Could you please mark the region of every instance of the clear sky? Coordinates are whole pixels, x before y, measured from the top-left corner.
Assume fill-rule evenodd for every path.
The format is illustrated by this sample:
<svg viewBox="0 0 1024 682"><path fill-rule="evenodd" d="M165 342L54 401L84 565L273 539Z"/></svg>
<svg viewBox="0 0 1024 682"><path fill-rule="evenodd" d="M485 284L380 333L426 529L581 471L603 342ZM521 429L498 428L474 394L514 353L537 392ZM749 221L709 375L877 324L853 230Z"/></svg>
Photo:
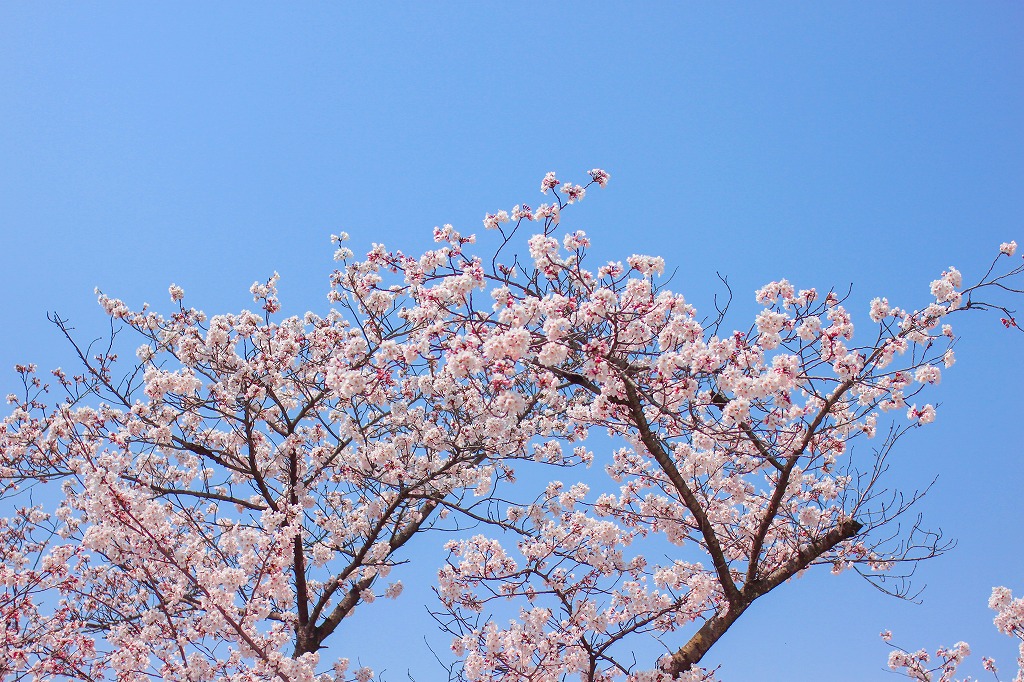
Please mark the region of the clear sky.
<svg viewBox="0 0 1024 682"><path fill-rule="evenodd" d="M1024 4L1007 2L659 3L25 3L0 3L0 265L6 293L0 299L0 385L14 385L13 363L33 360L46 368L74 363L44 314L56 309L90 338L105 329L94 286L137 306L146 301L168 309L167 285L183 285L190 303L213 313L250 307L249 284L279 271L285 312L325 311L331 232L349 231L356 251L375 240L411 252L427 245L433 226L451 222L462 232L480 231L483 212L541 200L537 184L548 169L577 181L595 165L611 172L611 184L574 209L568 225L589 231L599 256L620 259L634 252L660 254L679 271L672 285L700 307L709 308L719 270L738 294L736 324L746 329L756 286L783 276L802 287L853 286L859 315L877 294L909 308L925 303L928 282L951 264L976 275L1003 241L1024 238ZM706 659L728 680L886 680L886 649L876 634L886 627L908 648L965 640L1010 668L1014 643L994 631L986 601L993 584L1024 592L1022 337L1003 333L996 319L977 317L958 327L966 336L935 397L942 402L937 423L904 439L892 469L894 483L911 489L940 478L920 507L928 523L960 541L954 552L919 567L922 606L888 599L852 574L834 578L824 571L784 586L757 603ZM442 676L424 643L447 648L422 606L430 592L410 587L400 601L362 609L331 651L421 682ZM428 561L420 565L425 586L436 568Z"/></svg>

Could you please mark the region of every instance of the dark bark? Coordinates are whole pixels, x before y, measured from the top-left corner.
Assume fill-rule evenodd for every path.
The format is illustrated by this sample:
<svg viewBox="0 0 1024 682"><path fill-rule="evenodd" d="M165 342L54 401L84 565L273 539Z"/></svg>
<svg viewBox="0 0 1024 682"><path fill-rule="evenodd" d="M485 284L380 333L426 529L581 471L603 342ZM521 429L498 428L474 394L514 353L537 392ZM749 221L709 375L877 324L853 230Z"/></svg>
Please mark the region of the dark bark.
<svg viewBox="0 0 1024 682"><path fill-rule="evenodd" d="M727 605L724 609L709 619L685 645L672 654L669 660L663 667L664 671L677 678L697 664L716 642L726 633L729 628L756 599L766 594L807 567L815 560L839 544L856 536L862 529L863 525L852 519L847 519L820 538L801 548L790 561L763 578L746 583L741 592L740 599Z"/></svg>

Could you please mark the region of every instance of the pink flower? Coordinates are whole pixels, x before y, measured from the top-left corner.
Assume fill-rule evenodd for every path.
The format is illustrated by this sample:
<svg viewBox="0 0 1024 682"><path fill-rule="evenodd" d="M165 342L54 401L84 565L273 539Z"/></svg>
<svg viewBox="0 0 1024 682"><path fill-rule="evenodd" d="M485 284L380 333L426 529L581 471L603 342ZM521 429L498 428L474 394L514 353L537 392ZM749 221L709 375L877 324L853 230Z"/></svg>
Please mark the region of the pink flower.
<svg viewBox="0 0 1024 682"><path fill-rule="evenodd" d="M916 420L921 424L927 424L933 422L936 416L936 410L931 404L927 404L918 410L916 403L908 409L907 415L908 419Z"/></svg>
<svg viewBox="0 0 1024 682"><path fill-rule="evenodd" d="M526 204L516 205L513 209L511 217L512 220L518 221L522 219L534 220L534 216L531 207Z"/></svg>
<svg viewBox="0 0 1024 682"><path fill-rule="evenodd" d="M581 230L578 230L574 232L566 234L563 239L563 246L569 250L574 250L586 248L590 246L590 241L586 236L585 232Z"/></svg>
<svg viewBox="0 0 1024 682"><path fill-rule="evenodd" d="M551 171L546 174L541 183L541 192L545 195L549 190L553 189L559 185L559 181L557 180L555 172Z"/></svg>
<svg viewBox="0 0 1024 682"><path fill-rule="evenodd" d="M500 223L507 223L510 219L508 213L502 209L495 214L487 214L484 219L483 222L485 229L497 229Z"/></svg>
<svg viewBox="0 0 1024 682"><path fill-rule="evenodd" d="M891 309L886 298L876 298L871 301L870 317L874 323L879 323L886 317L890 315Z"/></svg>
<svg viewBox="0 0 1024 682"><path fill-rule="evenodd" d="M595 168L587 172L591 177L600 187L604 188L607 186L610 176L606 171Z"/></svg>
<svg viewBox="0 0 1024 682"><path fill-rule="evenodd" d="M561 186L562 191L566 194L568 203L572 204L583 199L586 191L585 188L579 185L575 185L567 182Z"/></svg>
<svg viewBox="0 0 1024 682"><path fill-rule="evenodd" d="M645 275L663 274L665 266L664 258L660 257L644 256L635 254L626 259L630 267Z"/></svg>

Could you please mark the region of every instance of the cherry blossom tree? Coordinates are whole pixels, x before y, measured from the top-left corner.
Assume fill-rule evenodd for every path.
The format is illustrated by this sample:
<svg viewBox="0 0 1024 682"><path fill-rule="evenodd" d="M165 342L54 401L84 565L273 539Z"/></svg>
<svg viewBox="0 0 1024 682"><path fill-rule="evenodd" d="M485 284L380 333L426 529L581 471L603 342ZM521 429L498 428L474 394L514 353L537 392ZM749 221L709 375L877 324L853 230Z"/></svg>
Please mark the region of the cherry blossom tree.
<svg viewBox="0 0 1024 682"><path fill-rule="evenodd" d="M338 307L323 318L312 314L278 321L277 276L251 287L261 311L209 317L181 303L185 292L172 284L169 293L180 309L168 318L99 293L99 301L113 322L110 344L98 352L78 346L65 319L53 318L78 353L80 374L55 370L53 389L29 366L19 366L24 390L7 398L14 408L0 428L4 493L30 499L3 523L3 673L18 677L131 678L154 675L177 680L313 679L325 641L358 605L401 594L402 584L384 582L411 538L437 524L467 496L480 496L511 471L504 462L525 454L531 436L548 428L553 412L536 410L549 388L530 370L491 386L492 369L460 363L462 331L473 319L454 304L479 282L483 271L473 266L428 292L413 276L405 287L379 288L385 252L377 248L366 260L333 273L330 298ZM458 249L442 249L422 256L424 271L459 261ZM115 345L127 333L139 340L135 359L122 371ZM52 513L32 502L31 492L44 485L61 498ZM334 662L330 679L346 679L347 661ZM59 389L66 397L52 406L46 398ZM366 667L354 673L360 681L373 676ZM338 258L352 255L342 246Z"/></svg>
<svg viewBox="0 0 1024 682"><path fill-rule="evenodd" d="M402 587L387 576L427 531L473 522L481 532L448 542L449 558L438 574L436 618L454 637L452 649L462 662L450 672L469 681L711 679L700 660L754 601L814 565L856 570L900 595L903 587L881 579L945 549L943 538L915 523L897 526L919 495L885 493L886 463L902 436L937 417L923 395L955 361L950 317L968 310L995 311L1008 329L1017 327L1008 303L989 299L1020 294L1024 268L1011 241L972 285L951 267L931 283L931 298L914 309L872 300L869 331L856 337L848 297L776 281L756 292L762 310L743 332L727 327L727 303L706 316L663 284L664 258L632 255L623 262L589 265L587 235L561 227L562 213L610 177L596 168L585 186L545 176L540 187L552 202L486 215L487 246L447 225L433 231L438 248L415 257L377 245L359 261L338 234L328 313L280 319L275 276L251 289L261 311L211 316L185 305L181 288L169 288L178 310L167 316L98 294L113 327L103 348L81 345L66 319L53 317L77 353L79 370L43 380L32 366L18 367L24 383L0 429L0 482L17 507L1 522L3 673L19 678L226 680L369 680L374 672L320 656L340 624L379 597L399 597ZM530 486L535 466L560 467L581 481ZM644 637L664 642L664 656L640 663L630 654ZM523 228L536 225L526 256L516 251ZM120 359L126 341L135 359ZM594 461L607 475L584 471Z"/></svg>
<svg viewBox="0 0 1024 682"><path fill-rule="evenodd" d="M866 340L855 344L853 317L835 291L798 290L786 280L769 283L755 295L764 308L747 331L725 331L723 309L705 319L681 296L658 286L665 260L642 255L588 269L589 238L577 231L556 239L557 211L528 243L533 264L495 267L507 276L492 293L495 303L487 314L502 336L476 340L490 359L532 367L563 396L566 407L559 435L563 441L584 440L594 426L605 430L624 445L601 461L619 489L591 497L589 485L553 483L530 505L509 504L500 520L506 541L485 534L448 544L452 557L440 573L443 624L457 636L453 649L465 659L462 672L468 680L555 680L574 672L585 680L707 678L695 665L754 601L815 564L865 571L867 578L939 554L948 546L914 522L908 531L887 532L917 498L884 494L886 460L903 434L936 418L934 405L912 401L954 363L954 333L946 317L967 310L1000 309L1004 327L1017 327L1010 311L982 300L984 291L1020 294L1016 243L1003 243L991 268L974 284L965 286L960 272L951 267L931 284L932 300L911 311L877 298L869 306L872 325ZM633 663L631 642L644 634L666 641L666 655L644 672ZM507 242L524 220L537 219L527 207L486 217ZM519 616L507 627L475 616L509 599L522 600ZM541 191L560 189L559 208L583 197L583 187L558 182L550 173ZM643 548L663 555L666 544L678 547L674 561L657 564ZM868 457L854 456L853 444L876 439ZM667 644L692 623L698 627L675 645ZM904 416L879 432L885 413Z"/></svg>

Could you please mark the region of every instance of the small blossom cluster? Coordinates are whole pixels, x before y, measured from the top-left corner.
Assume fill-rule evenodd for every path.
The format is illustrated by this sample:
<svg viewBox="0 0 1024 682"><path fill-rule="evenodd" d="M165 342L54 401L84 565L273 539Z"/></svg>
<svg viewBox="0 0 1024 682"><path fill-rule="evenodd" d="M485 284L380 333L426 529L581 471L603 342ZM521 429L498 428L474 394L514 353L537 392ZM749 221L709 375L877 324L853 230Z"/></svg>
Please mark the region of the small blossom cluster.
<svg viewBox="0 0 1024 682"><path fill-rule="evenodd" d="M591 179L586 185L575 184L558 180L555 172L548 172L542 180L540 186L541 193L546 195L550 191L555 194L556 202L552 204L542 204L535 209L526 204L516 205L510 213L504 210L486 214L483 223L486 230L499 229L500 225L512 221L517 224L523 220L534 221L548 221L552 227L559 223L561 209L567 205L576 203L583 200L590 185L596 184L603 188L607 186L610 176L607 172L600 169L593 169L587 172ZM564 201L559 194L564 195Z"/></svg>

